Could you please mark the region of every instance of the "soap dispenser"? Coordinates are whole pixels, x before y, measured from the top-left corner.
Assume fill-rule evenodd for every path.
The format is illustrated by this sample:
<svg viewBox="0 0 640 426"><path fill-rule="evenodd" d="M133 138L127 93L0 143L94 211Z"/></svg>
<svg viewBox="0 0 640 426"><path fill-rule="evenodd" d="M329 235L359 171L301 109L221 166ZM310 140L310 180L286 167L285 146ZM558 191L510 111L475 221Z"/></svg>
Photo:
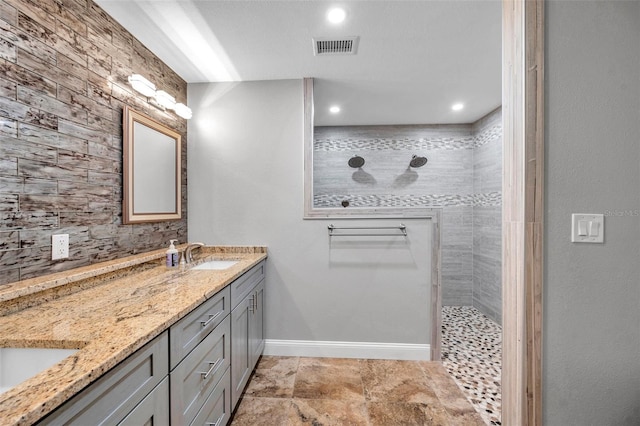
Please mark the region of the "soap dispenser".
<svg viewBox="0 0 640 426"><path fill-rule="evenodd" d="M177 249L175 248L174 243L178 240L170 240L170 245L167 251L166 252L166 266L169 268L173 268L178 266L179 264L179 253Z"/></svg>

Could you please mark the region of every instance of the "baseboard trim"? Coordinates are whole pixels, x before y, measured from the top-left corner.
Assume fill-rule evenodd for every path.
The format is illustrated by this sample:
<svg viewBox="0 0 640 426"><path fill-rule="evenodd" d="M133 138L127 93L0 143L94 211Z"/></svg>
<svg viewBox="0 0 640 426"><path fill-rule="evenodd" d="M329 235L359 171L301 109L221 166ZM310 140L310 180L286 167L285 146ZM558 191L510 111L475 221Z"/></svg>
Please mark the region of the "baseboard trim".
<svg viewBox="0 0 640 426"><path fill-rule="evenodd" d="M286 340L266 339L265 344L264 355L275 356L331 357L342 358L381 359L406 360L420 360L429 361L431 357L430 344L422 344L385 343L375 342L353 342Z"/></svg>

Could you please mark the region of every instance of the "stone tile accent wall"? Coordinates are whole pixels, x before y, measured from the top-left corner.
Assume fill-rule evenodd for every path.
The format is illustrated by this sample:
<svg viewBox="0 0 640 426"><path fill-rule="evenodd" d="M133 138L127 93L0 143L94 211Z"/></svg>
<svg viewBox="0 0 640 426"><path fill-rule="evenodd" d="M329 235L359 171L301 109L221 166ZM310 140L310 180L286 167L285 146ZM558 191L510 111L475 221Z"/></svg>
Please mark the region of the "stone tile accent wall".
<svg viewBox="0 0 640 426"><path fill-rule="evenodd" d="M502 297L501 274L502 255L501 246L502 212L501 203L490 205L477 203L473 208L473 306L485 315L501 325L502 313ZM473 169L473 181L474 193L484 194L500 192L502 185L502 132L495 132L496 128L501 127L502 111L497 110L473 124L473 133L485 143L474 148Z"/></svg>
<svg viewBox="0 0 640 426"><path fill-rule="evenodd" d="M442 296L444 305L479 305L491 307L502 304L499 291L496 299L490 302L486 298L496 297L495 289L487 282L495 277L495 235L500 245L501 195L501 141L502 129L500 109L473 124L443 125L315 127L314 133L313 207L326 208L342 208L342 201L349 201L349 207L442 208ZM408 167L413 155L426 156L429 162L421 168ZM348 161L354 154L365 158L365 164L359 169L348 167ZM475 301L475 269L476 264L481 274L479 291L484 294ZM488 222L496 219L494 212L498 212L498 228ZM494 285L500 287L499 262L497 280ZM484 242L491 247L485 253ZM476 219L473 213L477 211L480 216Z"/></svg>
<svg viewBox="0 0 640 426"><path fill-rule="evenodd" d="M148 104L146 99L133 91L127 81L129 74L138 73L155 82L157 86L175 95L178 101L186 103L186 83L95 4L90 0L0 0L0 285L6 283L164 247L170 237L185 242L187 233L186 208L186 121L171 113L161 111ZM179 221L122 226L122 108L126 104L177 130L183 136L183 219ZM51 234L68 233L70 237L70 259L51 262Z"/></svg>

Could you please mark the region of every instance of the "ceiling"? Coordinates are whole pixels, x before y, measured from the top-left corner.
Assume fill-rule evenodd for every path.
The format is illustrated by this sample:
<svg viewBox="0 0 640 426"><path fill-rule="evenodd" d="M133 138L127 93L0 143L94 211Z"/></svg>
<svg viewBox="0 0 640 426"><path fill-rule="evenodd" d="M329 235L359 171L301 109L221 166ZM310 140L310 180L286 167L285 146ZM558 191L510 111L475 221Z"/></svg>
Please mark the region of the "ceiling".
<svg viewBox="0 0 640 426"><path fill-rule="evenodd" d="M501 105L501 0L482 1L436 0L337 1L299 0L93 0L189 83L314 78L315 125L428 124L471 123ZM314 56L312 37L339 37L360 36L356 55ZM339 5L347 11L346 20L340 24L331 24L326 19L327 9ZM341 107L340 114L329 114L328 107L335 104ZM464 109L454 112L450 107L455 103L464 103Z"/></svg>

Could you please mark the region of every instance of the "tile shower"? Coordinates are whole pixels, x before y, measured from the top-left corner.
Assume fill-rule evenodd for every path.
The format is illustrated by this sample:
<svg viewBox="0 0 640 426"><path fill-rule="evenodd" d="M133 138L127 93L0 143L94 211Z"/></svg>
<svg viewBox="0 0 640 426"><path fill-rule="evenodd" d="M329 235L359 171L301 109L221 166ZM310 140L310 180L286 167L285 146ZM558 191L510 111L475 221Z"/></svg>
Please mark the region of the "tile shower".
<svg viewBox="0 0 640 426"><path fill-rule="evenodd" d="M350 207L425 207L442 209L442 299L445 306L473 306L494 321L501 323L501 178L502 136L501 109L497 109L473 124L437 125L320 127L314 128L314 192L313 196L314 208L340 208L346 201ZM426 156L429 162L421 168L411 168L409 163L413 155ZM355 169L348 166L348 162L355 154L365 159L363 167Z"/></svg>
<svg viewBox="0 0 640 426"><path fill-rule="evenodd" d="M491 341L483 351L486 356L478 357L479 365L473 368L450 361L465 357L478 339L478 332L462 333L442 343L449 359L449 371L455 379L456 368L460 368L463 375L471 371L491 371L491 389L478 395L468 394L469 399L489 424L499 424L500 395L499 384L501 295L502 112L499 108L474 123L446 125L315 127L314 132L313 173L313 204L318 208L387 207L401 208L424 207L442 209L441 244L441 287L444 309L449 330L470 330L459 325L467 321L471 328L481 317ZM421 168L409 167L413 155L426 156L429 162ZM364 159L364 164L358 168L349 167L349 160L356 155ZM456 380L463 390L467 380Z"/></svg>

